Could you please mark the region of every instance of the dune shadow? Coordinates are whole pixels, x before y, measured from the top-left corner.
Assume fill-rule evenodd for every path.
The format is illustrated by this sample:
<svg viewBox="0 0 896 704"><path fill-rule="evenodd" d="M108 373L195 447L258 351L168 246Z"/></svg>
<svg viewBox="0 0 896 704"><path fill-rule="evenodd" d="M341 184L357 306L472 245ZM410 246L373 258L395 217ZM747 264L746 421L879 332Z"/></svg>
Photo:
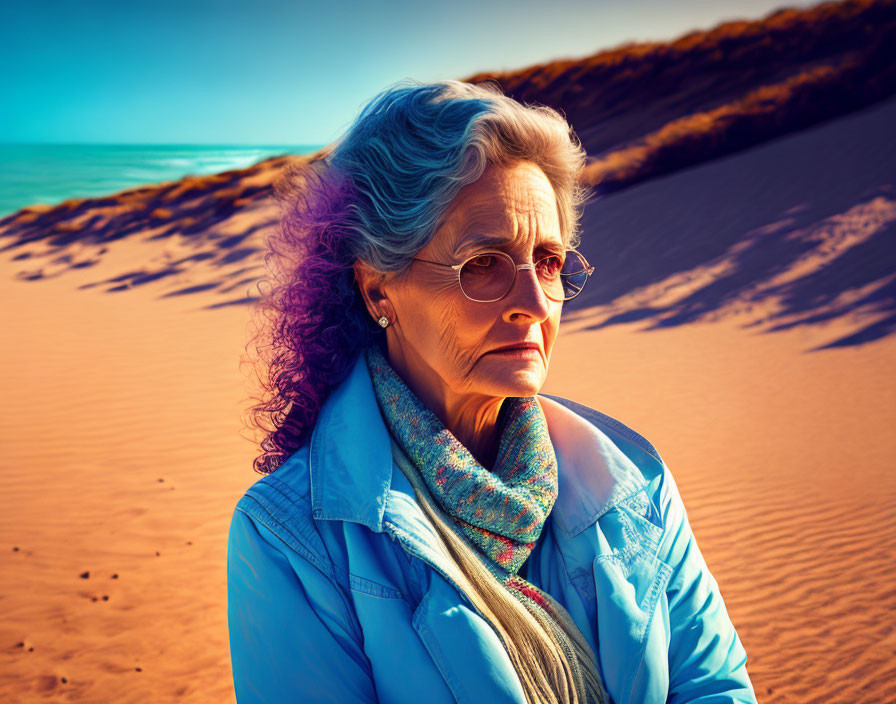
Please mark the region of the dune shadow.
<svg viewBox="0 0 896 704"><path fill-rule="evenodd" d="M173 291L170 295L184 295L232 285L250 268L259 269L262 263L262 247L258 239L264 230L276 225L276 218L263 208L258 215L244 216L245 211L268 205L273 197L273 185L286 166L301 157L286 156L267 159L251 167L205 176L189 176L177 181L131 189L108 197L71 200L54 207L26 208L0 220L0 252L12 253L11 260L30 263L33 268L18 273L18 278L33 281L54 277L98 264L112 243L136 236L147 242L173 240L174 249L188 249L186 256L174 257L167 255L155 258L140 269L79 285L80 289L99 288L112 293L193 273L191 266L202 262L208 280Z"/></svg>
<svg viewBox="0 0 896 704"><path fill-rule="evenodd" d="M643 320L650 329L674 327L718 316L731 307L776 301L771 331L828 321L871 310L876 317L863 333L856 333L831 344L861 344L892 333L889 317L896 312L896 292L892 283L896 268L896 142L890 138L896 119L896 99L847 118L667 177L598 199L585 208L581 250L597 270L582 294L567 304L571 310L606 308L608 316L590 329ZM641 292L636 303L623 304L634 292Z"/></svg>
<svg viewBox="0 0 896 704"><path fill-rule="evenodd" d="M210 310L238 305L253 305L259 300L258 297L248 295L241 298L207 305L202 308Z"/></svg>

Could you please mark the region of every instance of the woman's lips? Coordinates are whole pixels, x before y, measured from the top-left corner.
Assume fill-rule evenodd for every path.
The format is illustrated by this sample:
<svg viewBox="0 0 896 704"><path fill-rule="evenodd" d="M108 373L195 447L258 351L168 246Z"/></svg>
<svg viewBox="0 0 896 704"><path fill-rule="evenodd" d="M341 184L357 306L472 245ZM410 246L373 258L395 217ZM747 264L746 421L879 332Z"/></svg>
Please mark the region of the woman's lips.
<svg viewBox="0 0 896 704"><path fill-rule="evenodd" d="M531 347L508 348L491 351L485 354L493 354L522 359L536 359L540 358L540 353L538 349Z"/></svg>

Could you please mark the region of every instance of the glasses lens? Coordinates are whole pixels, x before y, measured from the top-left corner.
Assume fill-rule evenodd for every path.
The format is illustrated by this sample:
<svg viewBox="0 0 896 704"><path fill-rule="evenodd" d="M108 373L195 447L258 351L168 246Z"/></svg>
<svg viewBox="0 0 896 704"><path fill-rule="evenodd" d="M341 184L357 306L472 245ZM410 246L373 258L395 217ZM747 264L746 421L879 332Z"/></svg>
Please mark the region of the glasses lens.
<svg viewBox="0 0 896 704"><path fill-rule="evenodd" d="M487 253L475 257L466 262L460 271L460 284L463 291L468 297L476 301L486 302L498 300L505 295L513 283L515 267L511 258L496 253Z"/></svg>
<svg viewBox="0 0 896 704"><path fill-rule="evenodd" d="M569 299L575 297L584 288L589 276L587 263L583 256L574 251L569 251L559 277L562 281L563 293L564 299Z"/></svg>
<svg viewBox="0 0 896 704"><path fill-rule="evenodd" d="M564 262L562 255L549 255L539 260L536 264L536 271L543 290L546 296L551 299L557 301L562 301L565 297L562 273Z"/></svg>
<svg viewBox="0 0 896 704"><path fill-rule="evenodd" d="M501 253L487 253L476 256L465 263L460 271L460 283L463 291L472 300L486 302L499 300L508 292L513 283L516 266L510 257ZM589 277L589 266L583 256L574 251L569 251L564 261L561 256L553 255L543 258L537 262L536 269L539 280L547 297L559 301L571 299L580 293Z"/></svg>

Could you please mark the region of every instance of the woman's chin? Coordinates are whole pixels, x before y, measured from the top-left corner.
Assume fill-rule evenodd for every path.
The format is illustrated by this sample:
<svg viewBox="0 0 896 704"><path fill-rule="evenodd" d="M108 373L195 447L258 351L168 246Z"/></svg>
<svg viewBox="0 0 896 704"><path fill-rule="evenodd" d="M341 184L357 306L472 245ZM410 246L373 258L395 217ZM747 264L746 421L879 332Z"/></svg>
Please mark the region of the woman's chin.
<svg viewBox="0 0 896 704"><path fill-rule="evenodd" d="M525 397L537 395L544 383L546 374L542 361L503 360L498 364L488 364L488 376L483 379L483 386L489 388L489 395L509 397ZM480 369L480 373L485 372L485 365Z"/></svg>

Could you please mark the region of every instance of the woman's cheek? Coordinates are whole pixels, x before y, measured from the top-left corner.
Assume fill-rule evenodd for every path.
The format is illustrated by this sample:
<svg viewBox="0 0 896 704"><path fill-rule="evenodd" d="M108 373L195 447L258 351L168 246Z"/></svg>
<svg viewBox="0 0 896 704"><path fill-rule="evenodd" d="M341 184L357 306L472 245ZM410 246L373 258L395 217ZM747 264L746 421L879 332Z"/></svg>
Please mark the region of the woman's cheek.
<svg viewBox="0 0 896 704"><path fill-rule="evenodd" d="M438 326L446 332L449 328L455 332L462 319L462 311L456 296L445 293L433 295L431 303L432 309L434 310Z"/></svg>

